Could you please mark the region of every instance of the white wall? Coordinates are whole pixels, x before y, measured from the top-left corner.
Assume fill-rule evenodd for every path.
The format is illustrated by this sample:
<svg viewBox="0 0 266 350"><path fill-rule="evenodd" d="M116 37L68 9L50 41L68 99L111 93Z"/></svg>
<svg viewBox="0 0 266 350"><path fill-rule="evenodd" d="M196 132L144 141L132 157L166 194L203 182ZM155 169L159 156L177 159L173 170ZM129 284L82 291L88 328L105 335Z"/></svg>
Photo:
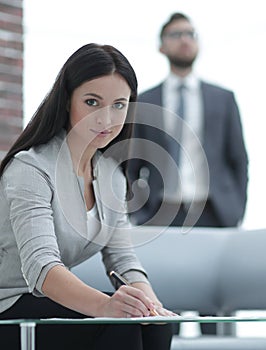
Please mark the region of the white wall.
<svg viewBox="0 0 266 350"><path fill-rule="evenodd" d="M159 28L172 12L182 11L191 17L200 35L201 53L197 61L196 70L204 78L234 90L239 104L247 147L250 160L250 176L247 211L243 225L247 228L257 228L266 227L266 207L264 203L266 195L266 170L264 153L266 149L265 129L266 125L265 89L266 67L266 25L263 0L225 0L221 1L203 0L164 0L160 2L138 0L129 2L121 0L114 1L106 0L99 1L79 0L72 1L58 0L24 0L25 30L25 74L24 78L25 116L25 124L29 120L37 107L50 88L60 68L69 55L81 45L91 42L111 44L117 47L128 57L135 69L139 80L139 90L141 91L157 83L164 78L168 71L167 63L164 57L157 52Z"/></svg>

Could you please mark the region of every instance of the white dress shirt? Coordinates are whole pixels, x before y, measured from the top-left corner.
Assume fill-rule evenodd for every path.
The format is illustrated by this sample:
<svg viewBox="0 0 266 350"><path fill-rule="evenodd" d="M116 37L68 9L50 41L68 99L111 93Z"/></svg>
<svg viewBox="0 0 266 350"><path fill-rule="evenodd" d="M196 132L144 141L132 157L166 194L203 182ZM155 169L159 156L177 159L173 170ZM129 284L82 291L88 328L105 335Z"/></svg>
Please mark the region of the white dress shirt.
<svg viewBox="0 0 266 350"><path fill-rule="evenodd" d="M199 79L193 73L183 79L178 77L171 73L163 84L163 106L165 109L164 116L165 130L169 133L175 129L174 122L174 118L167 118L168 111L176 113L179 105L179 94L178 89L181 84L185 85L184 94L184 114L183 118L186 124L182 128L182 133L180 153L179 164L180 184L178 184L177 178L173 177L175 189L171 186L170 196L167 195L167 199L171 202L175 201L187 202L200 201L205 199L208 190L206 180L204 165L205 154L201 145L203 138L203 129L204 125L202 99Z"/></svg>

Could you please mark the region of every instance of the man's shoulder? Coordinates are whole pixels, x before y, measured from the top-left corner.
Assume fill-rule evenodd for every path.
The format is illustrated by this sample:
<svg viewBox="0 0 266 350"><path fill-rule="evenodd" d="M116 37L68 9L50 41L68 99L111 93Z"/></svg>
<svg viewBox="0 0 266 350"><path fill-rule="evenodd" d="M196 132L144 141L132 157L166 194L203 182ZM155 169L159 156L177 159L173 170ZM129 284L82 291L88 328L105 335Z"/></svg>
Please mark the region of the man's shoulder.
<svg viewBox="0 0 266 350"><path fill-rule="evenodd" d="M157 85L152 87L149 89L145 90L141 93L138 96L138 102L143 102L147 103L154 102L155 97L157 101L158 97L159 96L161 95L162 87L162 83L161 83Z"/></svg>
<svg viewBox="0 0 266 350"><path fill-rule="evenodd" d="M200 82L202 89L203 90L208 91L213 93L224 94L233 94L232 90L221 85L210 82L203 80L200 81Z"/></svg>

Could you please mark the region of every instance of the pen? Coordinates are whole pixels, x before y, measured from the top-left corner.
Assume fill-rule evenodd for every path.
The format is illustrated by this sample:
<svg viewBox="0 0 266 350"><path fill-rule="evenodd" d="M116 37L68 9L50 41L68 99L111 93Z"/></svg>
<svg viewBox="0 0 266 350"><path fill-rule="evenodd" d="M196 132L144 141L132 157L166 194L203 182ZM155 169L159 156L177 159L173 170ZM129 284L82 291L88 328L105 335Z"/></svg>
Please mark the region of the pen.
<svg viewBox="0 0 266 350"><path fill-rule="evenodd" d="M110 276L114 277L121 285L126 285L130 286L130 284L126 279L116 272L115 271L111 271L110 274ZM150 315L154 316L158 316L159 315L155 309L151 309L150 311Z"/></svg>

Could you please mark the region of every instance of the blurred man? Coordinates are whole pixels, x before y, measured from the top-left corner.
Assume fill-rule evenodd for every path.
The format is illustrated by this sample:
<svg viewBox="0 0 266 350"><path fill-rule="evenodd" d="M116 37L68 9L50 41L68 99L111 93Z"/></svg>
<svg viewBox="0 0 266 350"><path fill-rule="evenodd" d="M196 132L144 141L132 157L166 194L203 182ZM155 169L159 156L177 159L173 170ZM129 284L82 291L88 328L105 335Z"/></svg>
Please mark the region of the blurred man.
<svg viewBox="0 0 266 350"><path fill-rule="evenodd" d="M197 34L190 20L186 15L179 13L174 13L162 27L160 34L160 51L168 59L170 70L169 74L163 82L140 95L138 101L146 104L138 107L141 123L134 126L136 142L132 146L132 155L134 159L130 160L129 172L133 185L134 197L130 203L131 219L134 224L218 227L230 227L239 225L244 217L247 198L248 168L248 161L243 136L239 110L233 92L212 84L202 81L193 71L193 64L198 54L199 47ZM174 160L177 165L178 173L170 171L169 160L163 154L159 155L159 148L154 147L140 146L140 139L149 141L165 150ZM180 134L176 138L177 142L173 141L174 132ZM179 117L173 118L175 112ZM184 122L180 122L180 116Z"/></svg>

